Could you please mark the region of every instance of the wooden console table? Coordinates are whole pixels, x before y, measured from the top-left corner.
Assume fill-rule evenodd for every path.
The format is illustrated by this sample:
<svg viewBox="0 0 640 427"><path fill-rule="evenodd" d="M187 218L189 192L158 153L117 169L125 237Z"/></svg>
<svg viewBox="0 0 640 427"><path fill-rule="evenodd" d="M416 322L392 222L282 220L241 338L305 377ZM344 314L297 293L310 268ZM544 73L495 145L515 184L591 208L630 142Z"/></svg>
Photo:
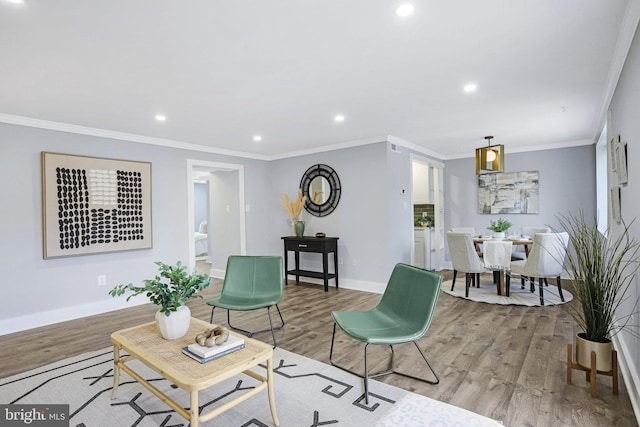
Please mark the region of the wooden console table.
<svg viewBox="0 0 640 427"><path fill-rule="evenodd" d="M338 260L337 237L326 237L322 238L310 237L288 237L282 237L284 244L284 259L285 275L295 275L296 279L296 283L299 283L299 277L302 276L316 278L324 280L324 291L328 292L328 280L334 278L336 287L338 289ZM300 269L299 252L322 253L323 268L322 272L313 271ZM295 251L295 269L288 270L288 251ZM334 265L334 273L329 273L328 256L333 251Z"/></svg>

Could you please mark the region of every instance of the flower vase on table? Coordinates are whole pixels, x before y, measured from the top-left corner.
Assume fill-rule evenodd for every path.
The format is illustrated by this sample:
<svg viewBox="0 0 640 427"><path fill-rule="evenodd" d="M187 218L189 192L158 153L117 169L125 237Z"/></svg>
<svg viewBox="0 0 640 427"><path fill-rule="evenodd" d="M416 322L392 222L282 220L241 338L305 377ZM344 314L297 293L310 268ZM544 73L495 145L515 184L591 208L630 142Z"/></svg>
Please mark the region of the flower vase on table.
<svg viewBox="0 0 640 427"><path fill-rule="evenodd" d="M304 236L305 222L299 220L294 222L294 228L296 237L302 237Z"/></svg>

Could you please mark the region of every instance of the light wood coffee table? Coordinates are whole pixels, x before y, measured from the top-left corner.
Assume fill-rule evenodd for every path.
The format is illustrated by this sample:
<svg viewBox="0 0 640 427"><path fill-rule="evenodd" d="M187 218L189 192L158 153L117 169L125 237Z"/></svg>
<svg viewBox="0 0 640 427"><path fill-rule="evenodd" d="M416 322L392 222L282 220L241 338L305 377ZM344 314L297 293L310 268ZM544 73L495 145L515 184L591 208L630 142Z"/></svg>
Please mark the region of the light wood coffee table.
<svg viewBox="0 0 640 427"><path fill-rule="evenodd" d="M183 354L182 348L192 343L196 335L215 326L192 317L189 330L184 338L173 340L166 340L161 337L154 322L118 331L110 335L114 346L114 384L111 399L116 397L119 381L120 370L124 371L190 422L191 426L196 427L201 422L207 421L267 388L270 408L274 424L279 425L276 412L273 385L273 350L270 345L245 337L245 348L209 362L202 364ZM222 381L243 373L261 382L259 385L236 398L206 413L199 414L199 391L209 388ZM151 384L125 363L131 359L136 359L190 394L190 411L185 409ZM257 374L250 369L265 361L267 365L267 378ZM119 356L122 349L129 353L129 356Z"/></svg>

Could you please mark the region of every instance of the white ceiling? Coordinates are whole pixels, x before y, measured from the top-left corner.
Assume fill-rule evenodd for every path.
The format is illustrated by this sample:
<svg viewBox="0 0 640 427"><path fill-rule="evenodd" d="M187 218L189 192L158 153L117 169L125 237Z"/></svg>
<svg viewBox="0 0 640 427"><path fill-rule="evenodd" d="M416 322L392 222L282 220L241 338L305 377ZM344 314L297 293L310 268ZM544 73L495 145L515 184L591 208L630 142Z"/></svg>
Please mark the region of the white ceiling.
<svg viewBox="0 0 640 427"><path fill-rule="evenodd" d="M387 135L443 159L470 156L489 133L510 152L594 143L640 15L638 0L502 0L414 1L416 12L405 19L394 15L396 0L27 0L20 6L0 0L0 121L91 133L90 128L129 134L130 139L145 142L192 144L273 158L378 139ZM477 83L476 93L464 93L463 85ZM153 117L159 113L167 115L166 123L158 123ZM334 114L345 114L344 123L334 123ZM263 135L261 143L251 140L255 134Z"/></svg>

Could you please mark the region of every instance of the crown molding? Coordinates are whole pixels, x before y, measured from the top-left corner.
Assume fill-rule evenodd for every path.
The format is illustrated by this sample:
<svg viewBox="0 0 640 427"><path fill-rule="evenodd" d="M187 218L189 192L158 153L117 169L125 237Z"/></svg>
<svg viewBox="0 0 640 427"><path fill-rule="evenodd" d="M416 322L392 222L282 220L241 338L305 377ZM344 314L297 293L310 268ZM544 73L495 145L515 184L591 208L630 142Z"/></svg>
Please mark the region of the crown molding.
<svg viewBox="0 0 640 427"><path fill-rule="evenodd" d="M378 136L350 141L318 147L311 149L294 151L282 154L270 156L268 160L276 160L307 155L343 149L365 145L388 141L388 136Z"/></svg>
<svg viewBox="0 0 640 427"><path fill-rule="evenodd" d="M621 74L638 26L640 19L640 0L630 0L627 5L620 27L615 47L611 58L610 65L599 109L599 113L597 117L598 121L594 130L594 140L598 139L603 127L607 120L607 114Z"/></svg>
<svg viewBox="0 0 640 427"><path fill-rule="evenodd" d="M71 133L77 134L94 136L119 140L186 150L190 150L258 160L269 160L271 159L267 156L244 152L221 149L204 145L194 144L171 140L121 132L62 123L0 113L0 122L5 123Z"/></svg>
<svg viewBox="0 0 640 427"><path fill-rule="evenodd" d="M539 145L532 145L524 147L517 147L517 148L505 150L505 155L508 156L509 154L526 152L548 150L567 148L589 145L593 145L595 141L588 139L583 139L581 140L567 141L558 143ZM465 154L461 154L446 156L444 160L452 160L466 158L471 158L475 157L475 151Z"/></svg>

